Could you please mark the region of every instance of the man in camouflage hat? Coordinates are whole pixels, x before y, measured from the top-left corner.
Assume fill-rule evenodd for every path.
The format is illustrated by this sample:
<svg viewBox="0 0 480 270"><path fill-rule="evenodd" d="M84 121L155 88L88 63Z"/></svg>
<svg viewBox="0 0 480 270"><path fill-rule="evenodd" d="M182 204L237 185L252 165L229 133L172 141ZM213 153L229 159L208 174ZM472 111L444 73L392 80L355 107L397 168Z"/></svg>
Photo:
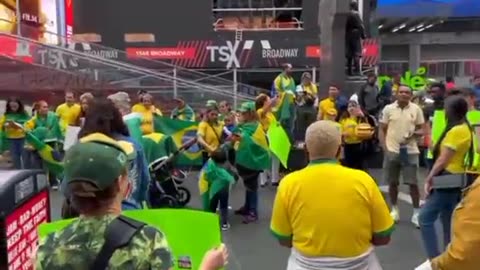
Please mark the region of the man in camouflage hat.
<svg viewBox="0 0 480 270"><path fill-rule="evenodd" d="M40 242L35 265L36 270L46 269L50 270L59 269L89 269L105 242L105 231L108 225L121 214L122 201L130 191L129 183L127 175L127 166L129 158L127 153L132 151L121 144L109 137L97 133L83 138L66 152L64 163L64 172L67 190L71 197L71 201L76 210L81 214L80 218L74 221L64 229L48 236ZM135 233L128 245L116 250L109 261L108 269L154 269L167 270L172 268L172 256L165 238L161 232L151 226L145 226Z"/></svg>

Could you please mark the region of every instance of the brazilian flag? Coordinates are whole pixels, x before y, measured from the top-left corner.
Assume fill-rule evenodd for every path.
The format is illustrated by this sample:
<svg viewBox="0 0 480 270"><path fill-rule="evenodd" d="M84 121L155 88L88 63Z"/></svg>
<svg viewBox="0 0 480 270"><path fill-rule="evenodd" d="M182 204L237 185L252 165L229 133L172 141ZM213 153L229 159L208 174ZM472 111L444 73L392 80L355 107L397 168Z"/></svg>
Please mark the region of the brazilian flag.
<svg viewBox="0 0 480 270"><path fill-rule="evenodd" d="M262 126L259 122L249 122L237 126L233 133L240 135L240 141L234 144L234 148L236 151L236 163L248 169L261 171L267 169L271 166L271 160L267 138Z"/></svg>
<svg viewBox="0 0 480 270"><path fill-rule="evenodd" d="M59 178L63 173L63 163L61 154L56 150L41 140L36 136L34 132L27 131L25 135L25 139L28 144L34 148L42 159L45 166L48 171L54 174Z"/></svg>
<svg viewBox="0 0 480 270"><path fill-rule="evenodd" d="M151 133L143 136L141 141L143 148L148 164L150 164L155 161L165 156L168 156L176 150L177 148L171 136L168 136L161 133Z"/></svg>
<svg viewBox="0 0 480 270"><path fill-rule="evenodd" d="M202 204L203 210L210 211L210 203L212 199L217 193L226 188L230 188L228 187L235 182L233 177L226 169L222 167L217 165L213 160L209 159L200 172L198 185L199 187L200 194L202 198Z"/></svg>
<svg viewBox="0 0 480 270"><path fill-rule="evenodd" d="M164 135L171 136L176 147L179 148L184 144L196 137L197 130L198 126L198 122L185 121L156 115L154 118L154 128L155 132L160 133ZM177 165L188 166L197 166L202 165L202 150L197 143L195 144L188 149L187 149L181 154L177 157L176 162Z"/></svg>

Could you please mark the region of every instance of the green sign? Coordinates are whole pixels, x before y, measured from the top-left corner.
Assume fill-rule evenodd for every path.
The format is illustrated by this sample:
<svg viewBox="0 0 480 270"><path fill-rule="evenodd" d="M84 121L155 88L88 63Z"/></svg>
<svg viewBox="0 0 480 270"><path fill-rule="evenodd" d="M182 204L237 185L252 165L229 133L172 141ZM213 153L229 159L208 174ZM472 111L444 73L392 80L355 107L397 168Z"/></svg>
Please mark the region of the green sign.
<svg viewBox="0 0 480 270"><path fill-rule="evenodd" d="M414 91L424 90L428 82L428 80L425 76L427 72L425 71L427 71L425 67L419 67L415 73L409 70L405 72L401 79L401 83L408 86ZM388 81L392 79L390 76L383 75L378 77L378 84L380 88Z"/></svg>

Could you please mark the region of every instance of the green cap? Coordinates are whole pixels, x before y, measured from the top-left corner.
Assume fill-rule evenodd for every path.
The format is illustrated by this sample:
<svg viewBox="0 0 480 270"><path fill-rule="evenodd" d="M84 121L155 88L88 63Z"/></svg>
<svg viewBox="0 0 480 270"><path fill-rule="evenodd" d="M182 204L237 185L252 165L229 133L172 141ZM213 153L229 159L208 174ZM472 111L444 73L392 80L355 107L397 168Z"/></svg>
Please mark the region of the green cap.
<svg viewBox="0 0 480 270"><path fill-rule="evenodd" d="M256 111L255 103L253 102L244 102L244 104L243 102L238 110L239 112L244 113L242 112Z"/></svg>
<svg viewBox="0 0 480 270"><path fill-rule="evenodd" d="M129 160L135 156L126 154L133 151L125 142L120 143L102 134L96 133L83 138L78 143L74 145L66 152L64 160L64 173L66 184L77 181L83 181L91 183L100 190L104 190L114 183L126 168Z"/></svg>

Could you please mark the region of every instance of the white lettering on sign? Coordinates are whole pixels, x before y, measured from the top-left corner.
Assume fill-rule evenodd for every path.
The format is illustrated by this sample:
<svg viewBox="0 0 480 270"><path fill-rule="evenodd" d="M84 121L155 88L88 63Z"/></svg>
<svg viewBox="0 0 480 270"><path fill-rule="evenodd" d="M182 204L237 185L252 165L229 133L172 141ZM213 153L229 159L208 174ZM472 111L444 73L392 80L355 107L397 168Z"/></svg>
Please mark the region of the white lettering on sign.
<svg viewBox="0 0 480 270"><path fill-rule="evenodd" d="M299 49L263 49L262 52L262 58L287 58L298 57L298 53Z"/></svg>
<svg viewBox="0 0 480 270"><path fill-rule="evenodd" d="M61 50L53 49L41 49L36 51L40 57L40 63L43 65L49 65L57 69L63 69L74 68L78 67L78 63L79 59L77 57L69 55L69 54Z"/></svg>
<svg viewBox="0 0 480 270"><path fill-rule="evenodd" d="M218 61L227 63L226 68L236 67L240 67L239 59L237 57L237 51L239 47L240 43L239 41L235 41L235 44L230 41L226 41L226 46L208 46L205 48L209 51L210 55L210 62L214 62ZM218 52L218 57L217 55Z"/></svg>
<svg viewBox="0 0 480 270"><path fill-rule="evenodd" d="M32 251L37 243L38 239L37 228L40 224L48 221L48 191L43 191L35 196L19 207L6 217L7 237L7 246L8 268L10 270L16 270L20 269L31 270L33 267L31 260Z"/></svg>
<svg viewBox="0 0 480 270"><path fill-rule="evenodd" d="M109 59L114 59L118 58L118 51L114 50L86 50L85 53L90 54L95 56L104 58Z"/></svg>

